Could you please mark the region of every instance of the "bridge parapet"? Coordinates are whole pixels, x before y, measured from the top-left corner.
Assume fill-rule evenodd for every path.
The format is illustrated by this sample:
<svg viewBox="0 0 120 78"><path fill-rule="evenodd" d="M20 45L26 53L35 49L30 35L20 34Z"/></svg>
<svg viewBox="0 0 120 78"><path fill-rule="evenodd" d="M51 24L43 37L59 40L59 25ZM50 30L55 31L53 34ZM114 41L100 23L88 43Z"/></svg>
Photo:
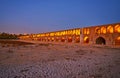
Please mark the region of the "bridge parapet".
<svg viewBox="0 0 120 78"><path fill-rule="evenodd" d="M116 23L114 24L109 24L105 25L93 26L81 28L77 28L73 29L63 30L59 31L51 32L44 33L34 34L23 36L20 37L20 39L24 39L28 40L26 39L33 40L45 41L50 42L48 41L55 42L76 42L82 44L82 43L89 44L99 44L114 45L120 45L120 23Z"/></svg>

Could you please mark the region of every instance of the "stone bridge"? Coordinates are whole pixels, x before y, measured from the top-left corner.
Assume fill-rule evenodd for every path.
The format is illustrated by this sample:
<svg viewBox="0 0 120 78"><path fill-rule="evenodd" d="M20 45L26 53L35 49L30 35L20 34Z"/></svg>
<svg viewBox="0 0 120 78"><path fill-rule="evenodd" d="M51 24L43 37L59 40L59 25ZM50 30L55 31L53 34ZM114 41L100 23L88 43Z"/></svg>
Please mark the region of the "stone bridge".
<svg viewBox="0 0 120 78"><path fill-rule="evenodd" d="M78 28L65 30L57 31L42 33L35 34L31 34L19 37L21 38L19 39L28 40L36 40L44 42L66 42L73 43L88 44L96 44L111 45L120 45L120 23L116 23L112 24L108 24L104 25L92 26L82 28Z"/></svg>

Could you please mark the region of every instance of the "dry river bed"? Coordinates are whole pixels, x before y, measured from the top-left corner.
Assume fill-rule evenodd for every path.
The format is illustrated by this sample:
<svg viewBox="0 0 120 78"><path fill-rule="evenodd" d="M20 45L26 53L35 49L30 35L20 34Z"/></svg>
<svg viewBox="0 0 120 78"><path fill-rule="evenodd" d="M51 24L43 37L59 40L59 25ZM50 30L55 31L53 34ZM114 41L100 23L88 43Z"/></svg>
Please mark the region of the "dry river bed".
<svg viewBox="0 0 120 78"><path fill-rule="evenodd" d="M43 43L41 44L22 45L2 44L0 46L0 78L120 78L120 48L112 48L104 46L94 46L84 45L68 44L53 44Z"/></svg>

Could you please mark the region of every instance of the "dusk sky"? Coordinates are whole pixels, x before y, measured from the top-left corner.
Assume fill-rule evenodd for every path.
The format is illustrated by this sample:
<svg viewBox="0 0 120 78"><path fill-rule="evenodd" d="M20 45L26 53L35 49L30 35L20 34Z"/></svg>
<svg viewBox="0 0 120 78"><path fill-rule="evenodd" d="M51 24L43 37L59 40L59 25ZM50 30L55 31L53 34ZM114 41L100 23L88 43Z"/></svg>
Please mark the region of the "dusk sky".
<svg viewBox="0 0 120 78"><path fill-rule="evenodd" d="M0 0L0 32L19 33L39 33L53 31L68 29L75 28L79 28L89 26L91 26L105 24L117 23L120 22L120 0Z"/></svg>

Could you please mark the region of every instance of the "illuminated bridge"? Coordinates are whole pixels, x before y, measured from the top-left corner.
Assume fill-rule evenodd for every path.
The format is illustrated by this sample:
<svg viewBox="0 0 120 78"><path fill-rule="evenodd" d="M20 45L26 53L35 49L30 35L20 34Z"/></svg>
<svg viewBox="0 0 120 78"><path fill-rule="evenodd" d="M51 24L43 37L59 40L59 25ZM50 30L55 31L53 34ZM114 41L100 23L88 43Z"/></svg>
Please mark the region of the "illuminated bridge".
<svg viewBox="0 0 120 78"><path fill-rule="evenodd" d="M21 36L20 39L25 40L37 40L43 42L66 42L71 43L69 42L73 43L88 44L97 44L112 45L120 45L120 23L113 23L115 24L110 24L95 26L91 26L82 28L78 28L65 30L56 31L43 33L34 34L24 35L26 36Z"/></svg>

